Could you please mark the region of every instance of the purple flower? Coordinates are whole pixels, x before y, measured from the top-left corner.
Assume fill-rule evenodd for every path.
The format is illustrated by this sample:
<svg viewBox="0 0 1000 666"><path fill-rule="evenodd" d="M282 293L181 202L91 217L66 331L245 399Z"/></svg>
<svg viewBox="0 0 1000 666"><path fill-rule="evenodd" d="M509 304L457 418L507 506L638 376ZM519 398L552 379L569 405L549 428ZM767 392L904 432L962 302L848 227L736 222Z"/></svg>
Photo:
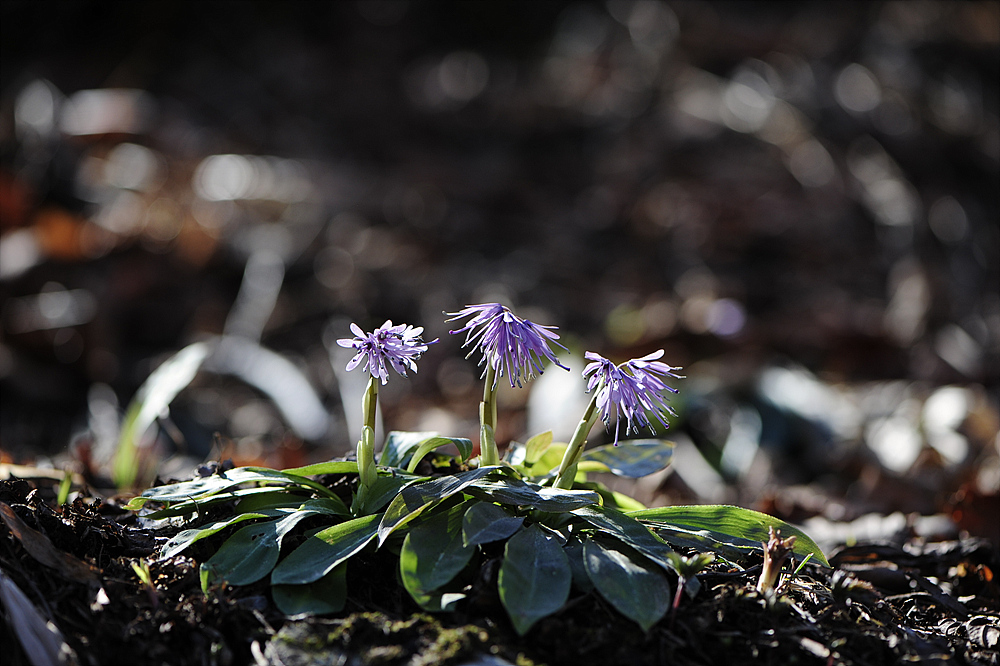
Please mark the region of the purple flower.
<svg viewBox="0 0 1000 666"><path fill-rule="evenodd" d="M662 392L677 393L677 389L669 386L662 380L667 377L678 379L683 378L674 372L678 369L657 360L665 354L662 349L649 355L628 361L617 366L607 359L593 352L586 352L585 358L591 362L585 368L583 374L588 380L588 392L597 389L597 406L603 422L609 429L612 414L616 414L615 446L619 438L619 424L622 417L626 419L626 433L637 432L644 427L651 427L650 414L665 428L669 427L666 418L666 414L677 415L667 404L667 398Z"/></svg>
<svg viewBox="0 0 1000 666"><path fill-rule="evenodd" d="M348 364L346 368L349 372L363 362L371 376L380 378L381 384L386 385L388 377L386 362L400 375L405 376L407 369L417 372L416 360L437 340L425 342L420 339L423 327L414 327L404 324L393 326L390 319L381 326L368 335L358 325L351 323L351 329L356 338L338 339L338 344L343 347L356 349L357 353Z"/></svg>
<svg viewBox="0 0 1000 666"><path fill-rule="evenodd" d="M555 341L559 339L552 326L544 326L519 318L508 308L498 303L470 305L456 313L447 313L452 321L466 317L473 317L461 328L449 332L453 334L468 332L463 347L476 344L484 354L480 365L485 363L495 371L494 387L499 376L506 376L510 382L511 387L522 385L522 379L529 380L536 374L543 374L542 358L568 370L557 359L549 345L553 343L565 349L562 345Z"/></svg>

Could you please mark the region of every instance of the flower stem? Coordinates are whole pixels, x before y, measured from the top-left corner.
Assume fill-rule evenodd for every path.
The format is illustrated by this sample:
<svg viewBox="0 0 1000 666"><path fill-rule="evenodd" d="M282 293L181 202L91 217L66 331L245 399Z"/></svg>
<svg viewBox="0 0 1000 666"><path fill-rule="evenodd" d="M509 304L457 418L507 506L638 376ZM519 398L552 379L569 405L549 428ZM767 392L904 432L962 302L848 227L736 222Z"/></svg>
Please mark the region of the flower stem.
<svg viewBox="0 0 1000 666"><path fill-rule="evenodd" d="M488 365L485 380L483 399L480 406L481 434L480 433L481 464L485 466L499 464L499 454L495 439L495 431L497 420L496 387L496 370L492 365Z"/></svg>
<svg viewBox="0 0 1000 666"><path fill-rule="evenodd" d="M554 483L555 487L566 489L570 489L576 476L577 466L589 433L598 418L597 401L598 389L594 393L566 449Z"/></svg>
<svg viewBox="0 0 1000 666"><path fill-rule="evenodd" d="M378 387L378 379L374 376L369 379L368 386L364 394L363 401L364 423L361 437L357 446L357 458L359 470L359 495L368 491L377 479L377 473L374 456L374 442Z"/></svg>

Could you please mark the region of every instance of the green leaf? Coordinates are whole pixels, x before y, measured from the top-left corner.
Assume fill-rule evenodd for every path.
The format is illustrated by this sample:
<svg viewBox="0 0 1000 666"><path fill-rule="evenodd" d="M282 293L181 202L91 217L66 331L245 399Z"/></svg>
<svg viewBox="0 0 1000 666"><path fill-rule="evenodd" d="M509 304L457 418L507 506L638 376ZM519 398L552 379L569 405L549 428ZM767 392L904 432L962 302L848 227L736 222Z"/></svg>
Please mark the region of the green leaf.
<svg viewBox="0 0 1000 666"><path fill-rule="evenodd" d="M525 444L525 455L524 464L529 465L535 464L542 456L552 443L553 439L553 435L552 431L546 431L530 438Z"/></svg>
<svg viewBox="0 0 1000 666"><path fill-rule="evenodd" d="M392 431L387 436L378 464L382 466L393 467L400 467L408 456L419 447L422 442L438 435L438 432L414 432Z"/></svg>
<svg viewBox="0 0 1000 666"><path fill-rule="evenodd" d="M601 503L597 492L581 490L568 490L551 487L544 487L534 484L529 484L514 477L503 477L497 480L482 479L470 485L468 492L475 495L483 495L489 500L505 504L519 506L529 506L539 510L553 512L564 512L588 505Z"/></svg>
<svg viewBox="0 0 1000 666"><path fill-rule="evenodd" d="M211 579L227 581L230 585L245 585L255 582L268 574L277 562L279 553L279 545L276 533L276 521L272 521L246 526L234 533L212 557L201 565L203 570L208 572Z"/></svg>
<svg viewBox="0 0 1000 666"><path fill-rule="evenodd" d="M380 546L392 532L415 518L432 503L444 499L464 490L473 483L489 474L501 471L500 467L482 467L477 469L436 478L429 481L414 483L403 488L387 507L377 531Z"/></svg>
<svg viewBox="0 0 1000 666"><path fill-rule="evenodd" d="M398 474L394 476L379 476L369 490L367 498L364 505L360 507L360 513L365 514L378 512L386 506L392 499L396 497L401 489L407 485L416 481L425 479L428 477L416 477L407 475Z"/></svg>
<svg viewBox="0 0 1000 666"><path fill-rule="evenodd" d="M253 488L239 488L214 494L198 499L169 503L165 507L148 513L145 517L156 520L172 517L194 514L200 514L210 508L237 501L241 502L234 511L242 511L242 503L252 497L275 493L274 487L255 487ZM279 493L286 499L288 504L300 503L305 498L290 492ZM287 502L272 502L271 507L279 506ZM143 498L133 498L132 502ZM263 507L251 507L256 510Z"/></svg>
<svg viewBox="0 0 1000 666"><path fill-rule="evenodd" d="M269 487L264 488L252 488L235 491L234 496L238 497L239 501L235 508L235 512L242 513L262 511L269 509L298 508L309 498L286 491L279 491ZM214 496L202 502L206 503L220 496ZM246 491L262 491L266 491L249 493Z"/></svg>
<svg viewBox="0 0 1000 666"><path fill-rule="evenodd" d="M618 446L606 445L584 451L581 457L581 464L585 462L597 463L605 467L604 471L609 471L619 476L637 478L657 472L669 465L673 455L674 443L669 441L657 439L623 441Z"/></svg>
<svg viewBox="0 0 1000 666"><path fill-rule="evenodd" d="M544 451L539 459L530 465L524 465L528 476L535 478L547 475L560 466L567 444L559 442L552 442Z"/></svg>
<svg viewBox="0 0 1000 666"><path fill-rule="evenodd" d="M591 581L587 572L584 560L584 553L583 544L577 538L573 538L563 547L563 551L567 558L572 572L573 582L583 592L588 593L594 589L593 583Z"/></svg>
<svg viewBox="0 0 1000 666"><path fill-rule="evenodd" d="M312 476L330 474L358 474L358 467L356 461L350 461L334 460L293 468L282 470L286 473L301 476Z"/></svg>
<svg viewBox="0 0 1000 666"><path fill-rule="evenodd" d="M155 369L140 387L127 410L113 463L112 476L117 488L130 488L135 484L139 470L138 457L142 438L158 417L167 413L170 402L193 380L212 348L208 343L198 342L183 348Z"/></svg>
<svg viewBox="0 0 1000 666"><path fill-rule="evenodd" d="M261 579L273 569L278 559L280 547L284 539L302 520L315 515L339 515L335 506L331 508L333 503L322 500L312 500L302 504L300 508L294 511L280 510L285 516L279 520L245 527L237 531L204 565L210 571L213 578L223 579L234 585L246 585Z"/></svg>
<svg viewBox="0 0 1000 666"><path fill-rule="evenodd" d="M262 513L244 513L232 517L226 520L218 521L202 527L183 530L172 537L162 548L158 560L165 560L177 555L196 542L208 537L212 536L226 528L243 521L267 517Z"/></svg>
<svg viewBox="0 0 1000 666"><path fill-rule="evenodd" d="M596 527L616 537L648 558L665 569L673 568L667 555L671 552L671 548L639 521L619 511L605 507L593 506L587 506L573 511L574 514L581 517Z"/></svg>
<svg viewBox="0 0 1000 666"><path fill-rule="evenodd" d="M250 467L240 467L222 473L187 481L147 489L138 497L131 500L128 506L132 511L150 501L161 503L176 502L204 498L228 490L245 483L255 483L268 485L291 486L301 489L314 491L324 496L335 498L335 494L324 486L312 480L286 472L266 468Z"/></svg>
<svg viewBox="0 0 1000 666"><path fill-rule="evenodd" d="M509 516L501 507L489 502L476 502L465 513L462 526L464 544L471 546L506 539L516 532L523 525L524 518Z"/></svg>
<svg viewBox="0 0 1000 666"><path fill-rule="evenodd" d="M587 539L584 543L584 560L588 576L600 595L620 612L637 623L646 632L666 614L671 602L671 591L669 582L662 571L646 564L641 556L631 554L621 545L611 542L606 545L595 539Z"/></svg>
<svg viewBox="0 0 1000 666"><path fill-rule="evenodd" d="M335 525L319 532L308 538L275 568L271 577L272 585L288 584L293 585L306 584L317 580L361 550L374 539L377 533L379 514L364 516Z"/></svg>
<svg viewBox="0 0 1000 666"><path fill-rule="evenodd" d="M472 453L473 447L471 440L464 438L445 437L435 436L427 439L420 443L415 452L414 452L405 470L409 473L413 473L420 461L430 452L440 447L451 444L456 446L459 450L461 458L463 462L468 460Z"/></svg>
<svg viewBox="0 0 1000 666"><path fill-rule="evenodd" d="M346 580L346 562L336 567L320 579L309 584L299 585L272 585L272 597L279 610L287 616L315 615L337 613L343 610L346 602L347 585Z"/></svg>
<svg viewBox="0 0 1000 666"><path fill-rule="evenodd" d="M546 536L537 525L531 525L510 538L507 542L499 574L498 585L501 602L509 615L518 634L523 635L539 620L557 611L565 604L571 588L572 576L570 566L561 546L553 539Z"/></svg>
<svg viewBox="0 0 1000 666"><path fill-rule="evenodd" d="M812 554L816 561L829 568L829 564L820 548L807 534L787 523L766 514L740 507L725 505L704 505L700 506L676 506L648 509L629 513L630 517L653 523L659 528L667 529L678 528L692 532L697 536L746 551L762 549L762 544L768 540L768 526L781 531L782 537L797 536L792 552L800 558Z"/></svg>
<svg viewBox="0 0 1000 666"><path fill-rule="evenodd" d="M436 590L449 583L469 562L476 548L463 543L462 532L463 517L470 503L464 502L448 510L440 512L412 528L405 538L400 555L399 565L402 582L412 598L426 610L445 610L441 606L442 599L440 594L432 594ZM452 596L449 601L454 602L456 598Z"/></svg>

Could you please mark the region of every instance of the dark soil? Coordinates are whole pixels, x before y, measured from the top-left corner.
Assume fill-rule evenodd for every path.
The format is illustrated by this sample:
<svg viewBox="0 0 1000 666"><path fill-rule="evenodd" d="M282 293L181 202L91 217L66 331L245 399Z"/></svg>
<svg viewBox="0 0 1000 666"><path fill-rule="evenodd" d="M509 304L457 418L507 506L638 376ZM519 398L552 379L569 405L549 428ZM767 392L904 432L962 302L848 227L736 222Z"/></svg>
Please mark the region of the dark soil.
<svg viewBox="0 0 1000 666"><path fill-rule="evenodd" d="M266 584L218 589L207 598L199 588L197 556L156 561L157 548L175 529L142 528L135 516L97 498L81 498L58 508L44 498L48 486L16 479L0 482L0 500L5 513L0 568L61 632L79 664L445 664L491 655L516 663L579 664L868 664L931 663L992 665L1000 663L1000 588L994 574L1000 570L1000 555L989 541L974 539L928 543L913 538L902 545L869 544L844 547L831 554L832 570L810 565L770 595L754 590L760 562L742 561L743 571L718 562L700 576L701 589L695 598L684 597L674 618L669 615L646 634L594 595L576 591L562 611L538 623L525 637L516 636L494 592L498 560L487 552L479 579L469 584L469 601L456 613L431 616L419 612L396 581L393 556L375 551L351 561L348 608L338 617L288 621L272 604ZM4 627L5 664L30 664L13 635L9 618ZM131 565L146 561L154 588L144 586Z"/></svg>

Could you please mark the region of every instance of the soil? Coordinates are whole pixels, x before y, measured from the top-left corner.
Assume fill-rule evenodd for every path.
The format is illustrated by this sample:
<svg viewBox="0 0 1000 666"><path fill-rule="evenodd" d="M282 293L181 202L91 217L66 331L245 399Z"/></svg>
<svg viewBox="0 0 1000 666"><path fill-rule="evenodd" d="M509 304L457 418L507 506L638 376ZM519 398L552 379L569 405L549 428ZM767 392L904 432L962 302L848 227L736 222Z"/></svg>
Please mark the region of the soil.
<svg viewBox="0 0 1000 666"><path fill-rule="evenodd" d="M287 619L272 605L266 583L216 590L207 598L200 589L197 560L204 552L157 561L157 549L177 528L149 528L112 500L78 496L70 503L55 507L50 482L14 479L0 482L0 510L4 515L0 569L59 631L72 652L71 663L91 665L130 664L415 664L502 663L483 660L499 658L515 664L720 664L724 663L867 664L927 663L992 665L1000 663L1000 554L990 541L972 538L936 543L913 538L900 545L859 543L829 552L832 570L809 564L796 576L786 576L775 594L761 594L754 588L761 561L742 561L742 570L718 562L700 575L701 589L693 599L685 595L675 615L669 614L646 634L592 593L575 591L563 611L541 621L522 638L514 632L494 592L500 553L486 553L479 578L469 585L467 603L456 612L431 616L420 612L396 582L392 554L373 551L351 562L348 606L336 617ZM24 610L7 607L4 627L5 663L16 666L31 664L15 635L11 614ZM151 585L143 584L132 565L147 564Z"/></svg>

